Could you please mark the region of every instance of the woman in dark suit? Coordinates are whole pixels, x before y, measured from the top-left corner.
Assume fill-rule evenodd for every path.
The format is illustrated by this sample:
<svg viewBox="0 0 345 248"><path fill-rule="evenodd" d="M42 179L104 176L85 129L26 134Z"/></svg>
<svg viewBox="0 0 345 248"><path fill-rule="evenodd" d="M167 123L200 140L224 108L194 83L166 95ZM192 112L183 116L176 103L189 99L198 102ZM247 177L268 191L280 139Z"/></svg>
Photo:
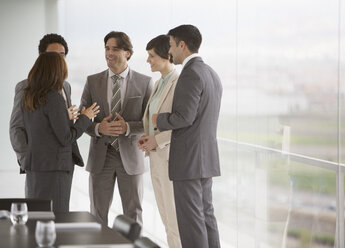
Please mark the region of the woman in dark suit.
<svg viewBox="0 0 345 248"><path fill-rule="evenodd" d="M57 53L53 52L41 53L36 61L28 76L28 86L25 88L23 98L24 120L25 129L27 130L28 146L27 156L24 162L24 168L26 172L26 178L25 195L29 198L47 198L53 200L53 211L58 212L68 212L70 195L74 166L72 155L72 143L76 141L91 124L91 119L95 117L99 111L99 107L95 103L87 109L83 108L79 117L73 125L71 124L65 101L62 95L62 91L63 83L67 76L67 66L63 57Z"/></svg>

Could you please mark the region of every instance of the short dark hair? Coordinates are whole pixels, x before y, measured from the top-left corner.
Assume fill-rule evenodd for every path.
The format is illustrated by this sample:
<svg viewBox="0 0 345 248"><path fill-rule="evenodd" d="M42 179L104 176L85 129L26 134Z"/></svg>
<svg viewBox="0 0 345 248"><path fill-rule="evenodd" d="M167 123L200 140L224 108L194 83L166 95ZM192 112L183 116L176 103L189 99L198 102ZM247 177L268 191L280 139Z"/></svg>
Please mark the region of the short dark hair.
<svg viewBox="0 0 345 248"><path fill-rule="evenodd" d="M202 40L202 36L198 28L192 25L182 25L170 30L168 33L169 36L172 36L175 40L177 44L181 41L184 41L191 52L195 52L197 53L200 47Z"/></svg>
<svg viewBox="0 0 345 248"><path fill-rule="evenodd" d="M161 57L161 58L169 60L171 64L173 61L172 57L169 53L170 46L169 41L170 39L168 35L159 35L147 43L146 49L147 51L153 49L155 53Z"/></svg>
<svg viewBox="0 0 345 248"><path fill-rule="evenodd" d="M56 43L58 43L65 47L65 55L67 55L69 50L68 51L68 47L67 43L64 38L60 35L53 33L49 34L47 34L40 40L38 48L40 54L41 53L46 52L47 47L51 44Z"/></svg>
<svg viewBox="0 0 345 248"><path fill-rule="evenodd" d="M114 38L116 39L118 48L125 50L130 52L130 56L126 59L128 60L130 59L133 53L133 46L129 37L126 33L122 32L114 31L112 31L106 35L104 39L104 42L105 46L107 42L110 38Z"/></svg>

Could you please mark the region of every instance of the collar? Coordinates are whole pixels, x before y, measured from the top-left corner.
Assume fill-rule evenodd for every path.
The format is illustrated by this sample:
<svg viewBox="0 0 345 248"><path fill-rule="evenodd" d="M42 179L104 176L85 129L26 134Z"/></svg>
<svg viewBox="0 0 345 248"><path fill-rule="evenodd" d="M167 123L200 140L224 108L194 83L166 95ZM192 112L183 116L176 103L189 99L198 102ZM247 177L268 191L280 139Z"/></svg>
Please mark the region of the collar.
<svg viewBox="0 0 345 248"><path fill-rule="evenodd" d="M124 71L119 74L118 75L122 78L126 78L129 72L129 66L127 66L127 67ZM108 77L110 77L110 78L114 75L116 74L112 72L110 68L107 70L109 71L108 73Z"/></svg>
<svg viewBox="0 0 345 248"><path fill-rule="evenodd" d="M161 76L161 80L163 80L163 81L167 79L172 75L175 70L174 68L172 71L167 74L164 78L162 77Z"/></svg>
<svg viewBox="0 0 345 248"><path fill-rule="evenodd" d="M198 53L194 53L185 58L182 64L183 69L185 66L191 59L196 57L200 57Z"/></svg>

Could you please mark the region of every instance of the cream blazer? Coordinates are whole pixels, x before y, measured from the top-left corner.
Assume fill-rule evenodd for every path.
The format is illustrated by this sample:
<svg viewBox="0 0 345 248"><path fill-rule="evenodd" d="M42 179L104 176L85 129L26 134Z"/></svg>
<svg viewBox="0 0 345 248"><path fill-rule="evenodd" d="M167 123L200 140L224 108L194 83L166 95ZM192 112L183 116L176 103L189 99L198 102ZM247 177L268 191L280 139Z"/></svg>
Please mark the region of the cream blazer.
<svg viewBox="0 0 345 248"><path fill-rule="evenodd" d="M164 113L171 113L174 94L175 89L177 81L179 76L178 72L174 68L174 70L161 94L160 98L157 105L157 114ZM169 157L169 150L171 135L171 130L161 132L157 130L155 133L155 138L157 142L158 146L155 151L150 151L155 153L163 160L167 161ZM155 93L158 87L159 80L157 80L155 84L144 113L143 117L143 121L144 131L145 135L149 135L149 112L148 108L153 96ZM149 156L149 152L144 155Z"/></svg>

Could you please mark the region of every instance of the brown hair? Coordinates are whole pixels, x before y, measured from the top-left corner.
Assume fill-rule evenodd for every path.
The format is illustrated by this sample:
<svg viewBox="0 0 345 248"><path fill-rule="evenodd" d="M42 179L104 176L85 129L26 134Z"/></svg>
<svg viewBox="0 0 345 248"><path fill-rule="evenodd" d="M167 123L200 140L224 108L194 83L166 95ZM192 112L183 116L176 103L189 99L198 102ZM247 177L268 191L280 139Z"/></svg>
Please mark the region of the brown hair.
<svg viewBox="0 0 345 248"><path fill-rule="evenodd" d="M125 51L129 51L130 54L127 60L129 60L133 54L133 44L132 46L131 40L127 34L123 32L113 31L112 31L106 35L104 39L105 46L109 38L114 38L116 39L118 48L122 49Z"/></svg>
<svg viewBox="0 0 345 248"><path fill-rule="evenodd" d="M46 103L46 96L49 91L54 90L60 92L62 89L64 80L66 79L68 74L67 67L66 63L63 57L59 54L55 52L45 52L40 54L31 70L30 71L28 77L28 86L24 89L23 104L24 110L29 112L33 112L38 108Z"/></svg>

